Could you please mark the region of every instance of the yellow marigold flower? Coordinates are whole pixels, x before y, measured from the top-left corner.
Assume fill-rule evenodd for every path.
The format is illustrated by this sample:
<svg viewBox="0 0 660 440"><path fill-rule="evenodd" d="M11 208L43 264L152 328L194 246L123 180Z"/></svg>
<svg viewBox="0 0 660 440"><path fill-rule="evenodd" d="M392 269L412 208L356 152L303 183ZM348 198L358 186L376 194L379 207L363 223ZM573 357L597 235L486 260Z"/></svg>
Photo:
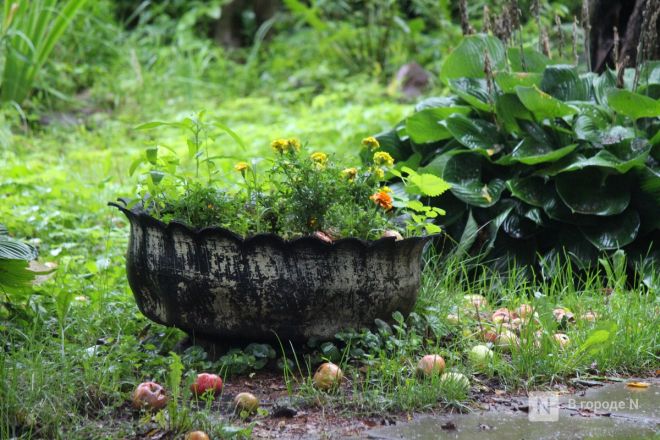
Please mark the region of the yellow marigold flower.
<svg viewBox="0 0 660 440"><path fill-rule="evenodd" d="M390 193L392 193L391 187L390 189L388 186L383 186L379 189L383 192Z"/></svg>
<svg viewBox="0 0 660 440"><path fill-rule="evenodd" d="M380 151L381 152L376 152L373 157L373 160L375 164L381 166L392 167L394 163L394 159L392 157L389 153Z"/></svg>
<svg viewBox="0 0 660 440"><path fill-rule="evenodd" d="M242 173L249 169L250 169L250 164L246 162L239 162L234 165L234 169L237 171Z"/></svg>
<svg viewBox="0 0 660 440"><path fill-rule="evenodd" d="M384 169L378 168L380 167L375 167L373 170L373 174L378 180L382 180L383 179L385 174L383 170Z"/></svg>
<svg viewBox="0 0 660 440"><path fill-rule="evenodd" d="M301 148L301 144L299 140L295 138L291 138L287 140L288 147L291 149L295 150L296 152L300 150Z"/></svg>
<svg viewBox="0 0 660 440"><path fill-rule="evenodd" d="M353 167L349 168L347 168L343 170L342 169L341 175L351 181L355 179L358 173L358 172L357 168Z"/></svg>
<svg viewBox="0 0 660 440"><path fill-rule="evenodd" d="M370 196L371 200L379 206L388 211L393 207L392 203L393 201L392 197L385 191L382 190Z"/></svg>
<svg viewBox="0 0 660 440"><path fill-rule="evenodd" d="M326 153L320 152L315 152L310 155L310 157L314 163L323 166L327 163L328 159L328 155Z"/></svg>
<svg viewBox="0 0 660 440"><path fill-rule="evenodd" d="M271 142L271 148L280 154L286 152L288 148L288 141L285 139L277 139Z"/></svg>
<svg viewBox="0 0 660 440"><path fill-rule="evenodd" d="M364 138L362 141L363 146L367 148L372 151L376 150L381 147L378 141L375 137L369 136L371 137Z"/></svg>

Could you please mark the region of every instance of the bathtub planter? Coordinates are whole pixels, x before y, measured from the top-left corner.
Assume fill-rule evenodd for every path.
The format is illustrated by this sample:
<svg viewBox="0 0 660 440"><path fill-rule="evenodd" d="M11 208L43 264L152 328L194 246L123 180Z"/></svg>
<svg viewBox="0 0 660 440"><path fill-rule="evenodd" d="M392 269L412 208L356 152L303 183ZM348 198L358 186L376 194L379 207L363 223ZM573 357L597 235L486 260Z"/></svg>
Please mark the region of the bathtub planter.
<svg viewBox="0 0 660 440"><path fill-rule="evenodd" d="M274 341L278 337L283 340L304 341L311 338L330 339L339 331L373 326L374 319L390 320L394 311L409 314L415 303L420 284L421 258L424 248L432 236L408 238L397 242L393 237L370 241L347 237L330 243L311 236L287 240L273 234L259 234L244 238L226 229L218 227L194 229L175 221L166 224L152 217L140 207L129 209L122 203L109 203L124 213L130 222L131 230L126 260L128 281L140 311L150 319L164 325L177 327L198 338L220 341L242 340L259 341Z"/></svg>

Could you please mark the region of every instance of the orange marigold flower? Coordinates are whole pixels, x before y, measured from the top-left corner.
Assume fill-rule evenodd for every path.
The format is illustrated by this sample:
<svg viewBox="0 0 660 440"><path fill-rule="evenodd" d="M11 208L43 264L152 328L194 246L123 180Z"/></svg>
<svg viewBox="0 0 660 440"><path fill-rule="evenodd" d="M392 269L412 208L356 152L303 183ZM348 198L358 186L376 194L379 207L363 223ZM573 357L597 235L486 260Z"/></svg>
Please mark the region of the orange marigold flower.
<svg viewBox="0 0 660 440"><path fill-rule="evenodd" d="M382 190L369 197L372 201L387 211L393 208L393 199L387 191Z"/></svg>

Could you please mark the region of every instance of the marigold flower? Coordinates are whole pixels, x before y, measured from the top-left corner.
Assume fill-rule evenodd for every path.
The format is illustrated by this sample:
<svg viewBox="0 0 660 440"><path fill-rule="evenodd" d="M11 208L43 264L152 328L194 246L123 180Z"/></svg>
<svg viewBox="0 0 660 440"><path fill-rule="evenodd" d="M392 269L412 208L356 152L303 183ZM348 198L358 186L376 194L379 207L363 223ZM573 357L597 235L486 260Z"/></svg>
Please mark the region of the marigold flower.
<svg viewBox="0 0 660 440"><path fill-rule="evenodd" d="M250 164L246 162L239 162L234 165L234 169L237 171L242 173L250 169Z"/></svg>
<svg viewBox="0 0 660 440"><path fill-rule="evenodd" d="M294 138L288 139L277 139L271 142L271 148L277 152L277 153L282 154L290 152L296 152L300 150L301 146L300 141Z"/></svg>
<svg viewBox="0 0 660 440"><path fill-rule="evenodd" d="M341 171L341 175L351 181L355 179L358 173L358 172L357 168L353 167L349 168L347 168Z"/></svg>
<svg viewBox="0 0 660 440"><path fill-rule="evenodd" d="M392 157L389 153L380 151L381 152L376 152L373 157L373 160L375 164L381 166L392 167L394 163L394 159Z"/></svg>
<svg viewBox="0 0 660 440"><path fill-rule="evenodd" d="M388 186L382 186L380 189L380 191L388 193L392 193L391 187L390 189Z"/></svg>
<svg viewBox="0 0 660 440"><path fill-rule="evenodd" d="M379 142L375 137L369 136L371 137L364 138L362 141L362 145L372 151L376 150L381 147L380 146Z"/></svg>
<svg viewBox="0 0 660 440"><path fill-rule="evenodd" d="M328 160L328 156L326 153L320 152L315 152L310 155L310 157L314 163L322 167L326 164Z"/></svg>
<svg viewBox="0 0 660 440"><path fill-rule="evenodd" d="M372 201L387 211L389 211L393 206L392 204L393 200L389 193L382 190L369 197Z"/></svg>
<svg viewBox="0 0 660 440"><path fill-rule="evenodd" d="M381 168L377 167L376 166L373 170L373 173L379 181L383 179L385 174L383 170Z"/></svg>

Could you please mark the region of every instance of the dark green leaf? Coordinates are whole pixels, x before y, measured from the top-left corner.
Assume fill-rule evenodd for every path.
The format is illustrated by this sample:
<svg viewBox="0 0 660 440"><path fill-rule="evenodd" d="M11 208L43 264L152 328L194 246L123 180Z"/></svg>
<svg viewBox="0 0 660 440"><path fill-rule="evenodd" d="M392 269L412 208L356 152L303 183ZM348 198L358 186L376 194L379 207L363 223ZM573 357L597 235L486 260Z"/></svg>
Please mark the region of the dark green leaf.
<svg viewBox="0 0 660 440"><path fill-rule="evenodd" d="M446 119L446 126L449 131L458 142L472 150L476 150L489 156L495 153L500 147L496 145L498 141L498 136L497 127L493 124L480 119L470 119L465 116L457 114Z"/></svg>
<svg viewBox="0 0 660 440"><path fill-rule="evenodd" d="M524 178L512 179L507 182L507 187L513 196L532 206L543 207L553 195L553 190L550 184L546 183L544 179L540 177L528 177Z"/></svg>
<svg viewBox="0 0 660 440"><path fill-rule="evenodd" d="M450 89L463 100L468 103L473 107L479 110L487 112L492 112L493 106L488 92L486 80L469 78L462 78L454 80L450 80L449 85Z"/></svg>
<svg viewBox="0 0 660 440"><path fill-rule="evenodd" d="M621 214L605 218L596 225L590 226L581 226L580 230L589 241L600 250L611 250L620 248L633 242L638 233L640 225L640 218L636 210L628 210Z"/></svg>
<svg viewBox="0 0 660 440"><path fill-rule="evenodd" d="M487 183L483 183L481 175L482 161L481 157L470 153L453 155L446 163L443 174L443 179L452 184L451 192L459 199L472 206L487 207L492 206L498 201L505 186L505 182L500 179L494 179Z"/></svg>
<svg viewBox="0 0 660 440"><path fill-rule="evenodd" d="M577 144L568 145L562 148L554 150L548 144L539 144L529 138L525 138L517 145L511 154L511 160L529 165L533 165L546 162L553 162L571 153L577 148Z"/></svg>
<svg viewBox="0 0 660 440"><path fill-rule="evenodd" d="M526 109L515 94L510 94L497 94L495 101L495 111L498 119L503 125L505 130L509 132L518 133L522 131L518 122L519 119L532 121L534 116Z"/></svg>
<svg viewBox="0 0 660 440"><path fill-rule="evenodd" d="M607 175L597 168L591 167L578 171L559 174L555 180L556 190L562 200L573 213L603 216L609 216L622 213L630 203L630 193L626 180L615 175Z"/></svg>
<svg viewBox="0 0 660 440"><path fill-rule="evenodd" d="M562 101L588 101L590 98L590 86L589 82L580 78L576 66L560 65L547 66L543 74L540 89L553 97Z"/></svg>

